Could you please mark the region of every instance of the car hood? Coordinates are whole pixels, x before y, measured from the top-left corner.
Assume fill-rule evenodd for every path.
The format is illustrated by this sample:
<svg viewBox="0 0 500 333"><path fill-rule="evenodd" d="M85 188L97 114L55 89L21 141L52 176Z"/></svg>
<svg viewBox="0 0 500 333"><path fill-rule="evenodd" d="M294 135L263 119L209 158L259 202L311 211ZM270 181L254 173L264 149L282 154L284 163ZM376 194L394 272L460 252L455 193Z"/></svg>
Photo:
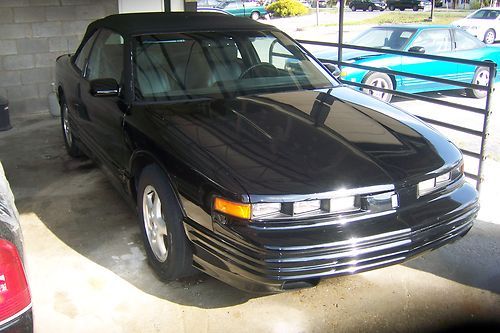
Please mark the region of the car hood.
<svg viewBox="0 0 500 333"><path fill-rule="evenodd" d="M150 105L144 113L161 129L163 144L186 153L192 161L202 161L196 167L200 173L212 178L215 171L230 175L251 195L310 194L388 184L399 186L419 180L430 174L452 167L460 163L461 155L457 148L434 130L412 116L391 106L342 86L326 90L304 91L255 95L251 96L172 104Z"/></svg>

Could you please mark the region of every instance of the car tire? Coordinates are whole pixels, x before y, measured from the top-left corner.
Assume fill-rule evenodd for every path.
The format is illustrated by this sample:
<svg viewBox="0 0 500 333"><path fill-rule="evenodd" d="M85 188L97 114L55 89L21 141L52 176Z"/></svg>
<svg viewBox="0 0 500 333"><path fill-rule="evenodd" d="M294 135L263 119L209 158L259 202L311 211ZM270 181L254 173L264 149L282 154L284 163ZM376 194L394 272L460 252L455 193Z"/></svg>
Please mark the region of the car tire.
<svg viewBox="0 0 500 333"><path fill-rule="evenodd" d="M406 8L402 7L398 9L400 9L400 11L405 11L405 9Z"/></svg>
<svg viewBox="0 0 500 333"><path fill-rule="evenodd" d="M84 155L78 146L77 139L73 132L72 127L71 121L69 117L69 109L65 100L62 96L60 105L61 111L61 126L66 150L69 156L76 158L80 157Z"/></svg>
<svg viewBox="0 0 500 333"><path fill-rule="evenodd" d="M355 12L357 8L355 7L357 6L353 5L351 6L351 10Z"/></svg>
<svg viewBox="0 0 500 333"><path fill-rule="evenodd" d="M386 74L382 73L368 73L363 80L364 84L370 85L381 88L388 89L393 89L394 87L392 79ZM369 89L367 88L363 88L362 91L378 99L388 103L391 101L393 95L388 93Z"/></svg>
<svg viewBox="0 0 500 333"><path fill-rule="evenodd" d="M373 11L373 7L371 6L372 5L368 6L368 11L372 12Z"/></svg>
<svg viewBox="0 0 500 333"><path fill-rule="evenodd" d="M251 18L254 20L258 20L260 17L260 13L256 11L255 11L251 13Z"/></svg>
<svg viewBox="0 0 500 333"><path fill-rule="evenodd" d="M161 280L168 281L195 274L195 270L192 265L192 251L189 245L183 226L183 218L181 208L173 189L167 177L160 167L153 164L144 168L140 175L137 190L137 210L143 238L144 245L149 264Z"/></svg>
<svg viewBox="0 0 500 333"><path fill-rule="evenodd" d="M394 11L395 10L395 6L394 5L390 5L389 8L390 11Z"/></svg>
<svg viewBox="0 0 500 333"><path fill-rule="evenodd" d="M415 10L415 12L419 10L418 6L414 5L412 8L414 12Z"/></svg>
<svg viewBox="0 0 500 333"><path fill-rule="evenodd" d="M495 42L496 38L496 34L494 30L492 29L488 29L485 33L483 40L485 44L492 44Z"/></svg>
<svg viewBox="0 0 500 333"><path fill-rule="evenodd" d="M477 84L486 86L489 82L489 69L486 67L479 67L475 72L474 77L472 81L472 84ZM466 89L466 93L468 97L476 98L480 99L486 97L487 93L486 91L475 89Z"/></svg>

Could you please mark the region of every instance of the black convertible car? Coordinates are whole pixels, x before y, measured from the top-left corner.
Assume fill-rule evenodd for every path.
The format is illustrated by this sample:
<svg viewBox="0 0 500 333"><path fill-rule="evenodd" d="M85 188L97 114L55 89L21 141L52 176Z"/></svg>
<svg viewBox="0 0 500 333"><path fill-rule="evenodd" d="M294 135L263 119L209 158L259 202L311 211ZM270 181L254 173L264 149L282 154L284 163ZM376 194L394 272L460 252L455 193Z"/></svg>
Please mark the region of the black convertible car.
<svg viewBox="0 0 500 333"><path fill-rule="evenodd" d="M245 19L210 13L149 13L113 15L91 23L76 54L58 57L56 70L58 91L62 113L62 128L68 153L75 157L84 154L96 160L137 209L149 262L162 279L174 279L191 273L194 267L239 288L256 292L272 292L315 285L321 278L363 271L401 262L421 252L439 247L464 235L471 227L479 207L477 191L464 181L462 155L454 145L432 128L405 112L338 83L330 71L293 40L276 28Z"/></svg>

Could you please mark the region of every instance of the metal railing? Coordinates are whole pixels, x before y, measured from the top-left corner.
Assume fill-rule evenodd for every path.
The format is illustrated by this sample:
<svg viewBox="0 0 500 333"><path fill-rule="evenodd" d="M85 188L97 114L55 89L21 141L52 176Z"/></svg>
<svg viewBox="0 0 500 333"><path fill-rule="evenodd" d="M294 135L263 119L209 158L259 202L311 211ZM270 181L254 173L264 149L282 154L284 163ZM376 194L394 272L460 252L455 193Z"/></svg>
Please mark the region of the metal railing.
<svg viewBox="0 0 500 333"><path fill-rule="evenodd" d="M497 65L493 62L473 60L426 54L414 53L409 52L375 48L347 44L302 40L298 41L303 45L312 45L338 48L339 59L341 59L342 49L350 49L371 52L378 54L389 54L422 59L442 61L479 67L488 68L489 76L487 86L413 73L363 65L331 59L318 59L322 62L336 64L340 67L350 67L365 70L372 72L379 72L394 76L400 76L429 81L463 88L486 91L486 99L484 108L464 105L457 103L433 98L416 93L408 93L395 90L376 87L362 83L339 79L342 83L360 88L366 88L395 95L407 99L413 99L458 109L473 113L482 115L482 130L480 131L472 128L456 125L425 117L416 115L417 117L430 124L475 136L481 139L479 152L459 147L464 155L478 160L477 173L465 172L465 176L476 181L476 187L479 192L483 178L483 173L484 161L486 157L485 152L489 119L491 112L491 101L496 70Z"/></svg>

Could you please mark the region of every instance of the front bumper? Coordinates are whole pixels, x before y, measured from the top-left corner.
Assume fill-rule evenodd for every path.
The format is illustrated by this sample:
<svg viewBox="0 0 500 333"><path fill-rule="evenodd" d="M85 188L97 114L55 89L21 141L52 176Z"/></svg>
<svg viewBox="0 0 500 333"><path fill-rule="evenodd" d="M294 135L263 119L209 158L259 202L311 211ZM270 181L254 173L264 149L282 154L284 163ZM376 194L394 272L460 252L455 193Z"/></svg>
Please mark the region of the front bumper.
<svg viewBox="0 0 500 333"><path fill-rule="evenodd" d="M433 250L466 234L472 226L479 209L478 194L472 186L461 179L438 192L418 199L413 199L416 189L412 187L396 191L400 199L400 208L387 212L372 214L367 217L351 219L317 218L307 221L289 221L266 225L254 225L250 223L243 225L219 225L215 223L212 231L189 219L185 220L185 230L194 247L194 263L197 268L231 285L243 290L261 293L268 293L316 285L322 278L356 273L402 262L428 250Z"/></svg>

